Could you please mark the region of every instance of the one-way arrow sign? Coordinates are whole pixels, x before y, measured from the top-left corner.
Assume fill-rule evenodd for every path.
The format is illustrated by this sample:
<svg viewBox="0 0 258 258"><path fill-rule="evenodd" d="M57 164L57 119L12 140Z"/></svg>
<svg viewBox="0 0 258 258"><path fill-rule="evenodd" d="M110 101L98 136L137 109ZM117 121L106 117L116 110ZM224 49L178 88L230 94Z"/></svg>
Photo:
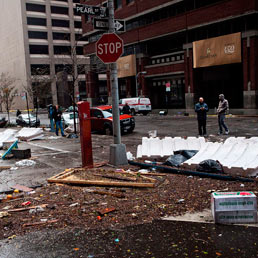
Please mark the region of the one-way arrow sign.
<svg viewBox="0 0 258 258"><path fill-rule="evenodd" d="M108 19L104 19L94 18L94 29L105 30L109 30L109 28ZM115 31L120 32L125 32L125 21L123 20L115 20L114 23L115 27Z"/></svg>

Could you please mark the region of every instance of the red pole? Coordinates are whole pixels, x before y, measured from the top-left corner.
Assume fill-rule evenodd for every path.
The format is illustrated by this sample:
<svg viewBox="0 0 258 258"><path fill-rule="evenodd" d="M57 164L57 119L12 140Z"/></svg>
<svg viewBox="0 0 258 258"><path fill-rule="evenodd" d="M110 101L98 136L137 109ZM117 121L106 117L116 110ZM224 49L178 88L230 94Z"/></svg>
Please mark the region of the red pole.
<svg viewBox="0 0 258 258"><path fill-rule="evenodd" d="M80 133L81 149L82 163L82 167L93 167L92 143L91 136L91 128L90 111L90 107L89 102L82 101L77 103L78 104L78 108L80 124Z"/></svg>

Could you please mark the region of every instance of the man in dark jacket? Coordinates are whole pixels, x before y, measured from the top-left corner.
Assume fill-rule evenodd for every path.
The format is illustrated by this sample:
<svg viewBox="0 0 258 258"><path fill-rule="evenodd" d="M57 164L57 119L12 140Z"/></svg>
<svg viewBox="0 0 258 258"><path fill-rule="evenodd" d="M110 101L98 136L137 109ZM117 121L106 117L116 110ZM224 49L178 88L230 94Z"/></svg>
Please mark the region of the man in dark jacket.
<svg viewBox="0 0 258 258"><path fill-rule="evenodd" d="M55 122L56 128L56 134L58 137L59 127L61 131L61 134L64 138L65 136L62 124L62 112L58 105L57 104L55 110L54 108L54 112L53 114Z"/></svg>
<svg viewBox="0 0 258 258"><path fill-rule="evenodd" d="M225 134L227 135L229 134L229 130L227 126L224 121L225 119L226 113L229 108L229 106L228 102L225 98L223 94L220 94L219 97L219 102L217 111L218 117L219 131L218 133L219 135L223 133L223 127L225 130Z"/></svg>
<svg viewBox="0 0 258 258"><path fill-rule="evenodd" d="M199 99L199 101L195 106L195 111L197 114L198 125L199 135L201 136L205 136L207 135L206 131L206 127L207 113L209 109L208 110L208 106L205 102L204 104L204 100L201 96Z"/></svg>
<svg viewBox="0 0 258 258"><path fill-rule="evenodd" d="M123 114L130 114L131 112L130 105L129 107L128 103L125 103L125 105L122 110Z"/></svg>

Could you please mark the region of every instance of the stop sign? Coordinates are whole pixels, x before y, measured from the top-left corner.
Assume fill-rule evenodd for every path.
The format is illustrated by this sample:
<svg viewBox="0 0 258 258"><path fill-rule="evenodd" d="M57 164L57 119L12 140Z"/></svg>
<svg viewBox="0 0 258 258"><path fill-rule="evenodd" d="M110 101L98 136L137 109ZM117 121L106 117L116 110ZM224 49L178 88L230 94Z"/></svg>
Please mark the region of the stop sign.
<svg viewBox="0 0 258 258"><path fill-rule="evenodd" d="M96 53L99 58L105 63L112 63L116 62L119 57L123 54L123 40L118 36L114 33L105 33L107 34L103 34L96 44Z"/></svg>

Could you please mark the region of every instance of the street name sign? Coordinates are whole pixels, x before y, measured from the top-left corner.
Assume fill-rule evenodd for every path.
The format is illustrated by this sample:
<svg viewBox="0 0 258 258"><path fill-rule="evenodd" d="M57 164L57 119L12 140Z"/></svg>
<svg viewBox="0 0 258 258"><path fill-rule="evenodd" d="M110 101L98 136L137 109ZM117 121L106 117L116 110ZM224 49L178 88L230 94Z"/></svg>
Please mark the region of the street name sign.
<svg viewBox="0 0 258 258"><path fill-rule="evenodd" d="M109 30L109 24L108 19L106 19L94 18L94 29L105 30ZM125 32L125 21L123 20L116 20L115 18L114 23L116 33L117 32Z"/></svg>
<svg viewBox="0 0 258 258"><path fill-rule="evenodd" d="M123 50L124 46L123 45L123 41L119 36L114 33L105 33L107 34L103 34L96 44L96 54L104 64L112 63L116 62L119 57L123 54Z"/></svg>
<svg viewBox="0 0 258 258"><path fill-rule="evenodd" d="M108 9L106 7L92 6L77 4L76 5L76 12L83 14L94 15L92 16L108 17Z"/></svg>

